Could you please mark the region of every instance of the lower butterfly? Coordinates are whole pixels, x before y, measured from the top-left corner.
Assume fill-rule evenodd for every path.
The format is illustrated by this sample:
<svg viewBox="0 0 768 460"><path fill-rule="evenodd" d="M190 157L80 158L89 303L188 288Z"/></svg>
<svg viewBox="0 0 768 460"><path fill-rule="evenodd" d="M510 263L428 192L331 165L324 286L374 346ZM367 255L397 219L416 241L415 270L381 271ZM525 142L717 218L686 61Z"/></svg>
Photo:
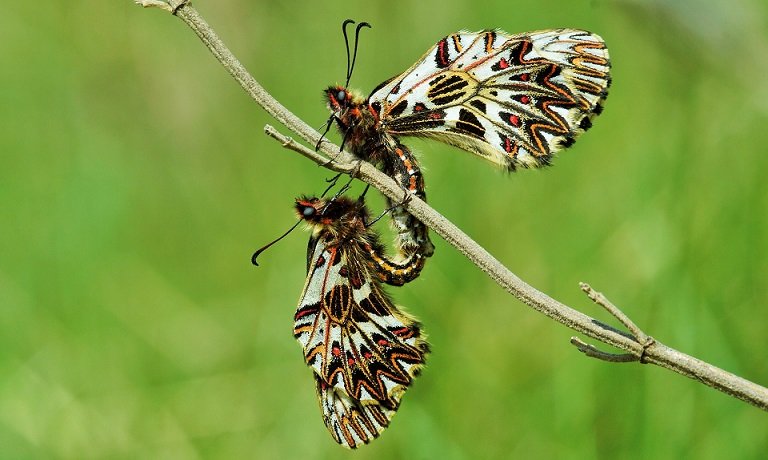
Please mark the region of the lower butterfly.
<svg viewBox="0 0 768 460"><path fill-rule="evenodd" d="M591 32L573 29L553 29L509 35L496 30L455 33L442 38L406 71L382 83L366 98L347 88L354 60L348 68L346 85L329 87L324 91L328 107L344 139L344 145L357 156L376 164L410 193L425 199L424 183L417 160L408 148L399 141L400 135L431 138L463 149L510 170L548 165L556 152L572 145L578 136L591 127L593 118L601 113L610 83L610 61L608 51L602 38ZM405 251L415 248L428 256L433 252L426 227L400 207L395 207L392 216L400 237L400 246Z"/></svg>
<svg viewBox="0 0 768 460"><path fill-rule="evenodd" d="M387 258L375 232L368 226L369 214L362 200L353 201L345 197L336 197L328 200L317 198L300 198L296 200L296 213L312 227L307 256L307 279L295 316L294 335L302 346L307 364L312 368L324 421L333 438L342 446L355 448L376 438L388 425L399 406L403 395L423 366L429 347L417 321L394 305L382 288L381 283L400 285L417 276L425 261L419 253L395 263Z"/></svg>

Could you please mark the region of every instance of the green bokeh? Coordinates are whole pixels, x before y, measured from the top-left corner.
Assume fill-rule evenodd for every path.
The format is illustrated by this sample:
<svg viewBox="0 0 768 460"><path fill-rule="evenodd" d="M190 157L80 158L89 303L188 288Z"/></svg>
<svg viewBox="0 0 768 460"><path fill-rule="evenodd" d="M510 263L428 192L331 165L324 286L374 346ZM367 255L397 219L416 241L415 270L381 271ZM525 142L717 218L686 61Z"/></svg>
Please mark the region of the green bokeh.
<svg viewBox="0 0 768 460"><path fill-rule="evenodd" d="M294 234L264 254L262 268L250 266L250 253L292 224L292 198L319 191L329 173L266 138L261 127L273 121L251 101L181 22L158 10L143 10L127 0L74 2L12 2L0 16L0 458L237 458L671 458L764 458L768 448L768 415L674 373L650 366L608 364L584 358L567 342L572 332L521 305L436 236L436 253L417 282L389 292L423 321L434 349L424 374L410 390L390 429L376 442L352 455L334 444L322 423L310 375L291 335L293 310L304 280L306 234ZM604 292L650 334L669 345L759 383L768 384L768 154L768 7L763 0L454 2L427 0L379 2L273 2L199 0L195 5L264 87L302 118L319 127L326 118L320 89L343 80L345 64L339 25L347 16L374 24L364 32L353 85L365 91L408 66L435 41L449 32L496 27L512 32L555 27L587 28L606 38L613 61L613 84L606 108L591 131L546 170L507 175L469 155L434 142L410 141L425 167L430 202L524 279L561 301L608 320L576 287L585 280Z"/></svg>

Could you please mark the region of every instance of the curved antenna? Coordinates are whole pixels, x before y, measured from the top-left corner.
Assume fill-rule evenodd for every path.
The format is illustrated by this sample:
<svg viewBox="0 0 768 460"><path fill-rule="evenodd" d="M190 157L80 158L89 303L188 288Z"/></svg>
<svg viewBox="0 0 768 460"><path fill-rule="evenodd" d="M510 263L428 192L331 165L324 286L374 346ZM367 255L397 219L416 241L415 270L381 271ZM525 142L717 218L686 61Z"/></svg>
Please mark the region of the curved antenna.
<svg viewBox="0 0 768 460"><path fill-rule="evenodd" d="M348 37L347 30L347 25L356 23L355 21L350 19L346 19L342 25L342 29L345 42L347 61L347 83L349 80L351 75L351 71L350 50Z"/></svg>
<svg viewBox="0 0 768 460"><path fill-rule="evenodd" d="M372 28L370 24L366 22L362 22L357 25L355 32L355 37L354 50L351 64L349 67L347 78L345 85L345 88L348 87L354 67L356 59L358 47L359 36L360 32L363 27Z"/></svg>
<svg viewBox="0 0 768 460"><path fill-rule="evenodd" d="M294 230L294 229L304 220L300 218L293 226L282 235L276 239L259 249L255 251L252 257L251 261L253 265L258 266L257 259L258 256L267 249L282 239Z"/></svg>

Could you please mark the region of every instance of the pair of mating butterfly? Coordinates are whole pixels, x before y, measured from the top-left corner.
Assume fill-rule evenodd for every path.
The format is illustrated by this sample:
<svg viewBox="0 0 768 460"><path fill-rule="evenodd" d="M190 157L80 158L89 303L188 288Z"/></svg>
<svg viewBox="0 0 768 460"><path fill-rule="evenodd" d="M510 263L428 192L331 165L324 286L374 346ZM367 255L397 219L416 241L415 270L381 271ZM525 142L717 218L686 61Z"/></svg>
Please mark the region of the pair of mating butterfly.
<svg viewBox="0 0 768 460"><path fill-rule="evenodd" d="M355 58L350 62L346 26L354 21L347 20L342 27L347 45L348 68L346 85L330 87L324 92L331 112L328 128L335 122L343 137L343 144L355 155L376 165L410 193L425 200L423 179L416 159L397 136L430 137L461 148L511 170L547 165L555 152L572 144L577 136L589 128L593 117L601 112L610 82L608 52L601 37L582 30L558 29L508 35L499 31L461 32L444 37L408 70L378 86L367 99L347 89ZM307 279L295 317L294 334L303 348L307 364L312 368L324 421L335 441L352 449L377 437L388 425L409 385L423 366L428 346L417 322L394 305L382 288L382 284L401 285L417 277L433 250L426 227L399 204L389 201L393 223L398 233L398 257L391 259L368 222L369 214L361 199L356 201L338 195L330 199L301 198L296 201L297 214L312 227L307 258ZM355 56L359 31L369 24L361 23L356 29Z"/></svg>

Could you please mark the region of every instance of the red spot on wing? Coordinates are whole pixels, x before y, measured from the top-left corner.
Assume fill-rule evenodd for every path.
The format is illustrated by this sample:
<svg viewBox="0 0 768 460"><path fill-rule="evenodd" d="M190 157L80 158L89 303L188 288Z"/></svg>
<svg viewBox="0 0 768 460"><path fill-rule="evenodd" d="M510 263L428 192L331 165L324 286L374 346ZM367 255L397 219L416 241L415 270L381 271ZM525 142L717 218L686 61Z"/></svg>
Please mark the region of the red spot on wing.
<svg viewBox="0 0 768 460"><path fill-rule="evenodd" d="M404 336L409 335L410 331L411 330L407 327L403 327L392 331L392 333L400 337Z"/></svg>
<svg viewBox="0 0 768 460"><path fill-rule="evenodd" d="M499 70L500 69L505 69L509 67L510 65L508 61L504 58L502 58L498 63Z"/></svg>
<svg viewBox="0 0 768 460"><path fill-rule="evenodd" d="M516 127L519 127L520 125L520 120L519 116L512 114L514 115L510 115L509 120L512 125Z"/></svg>
<svg viewBox="0 0 768 460"><path fill-rule="evenodd" d="M519 78L522 81L528 81L530 77L530 74L526 73L522 74L521 74Z"/></svg>
<svg viewBox="0 0 768 460"><path fill-rule="evenodd" d="M513 155L517 153L519 147L517 143L513 141L508 137L503 137L502 147L506 153Z"/></svg>
<svg viewBox="0 0 768 460"><path fill-rule="evenodd" d="M350 279L350 283L355 289L359 289L362 287L363 283L359 275L355 274Z"/></svg>
<svg viewBox="0 0 768 460"><path fill-rule="evenodd" d="M297 311L294 317L294 320L298 320L304 317L309 315L314 314L318 311L314 310L308 309L303 309L298 311Z"/></svg>
<svg viewBox="0 0 768 460"><path fill-rule="evenodd" d="M437 49L436 62L439 67L444 67L448 66L449 62L448 57L448 43L446 39L442 39L437 45Z"/></svg>
<svg viewBox="0 0 768 460"><path fill-rule="evenodd" d="M528 104L530 101L530 97L526 95L524 95L519 98L519 101L524 104Z"/></svg>

